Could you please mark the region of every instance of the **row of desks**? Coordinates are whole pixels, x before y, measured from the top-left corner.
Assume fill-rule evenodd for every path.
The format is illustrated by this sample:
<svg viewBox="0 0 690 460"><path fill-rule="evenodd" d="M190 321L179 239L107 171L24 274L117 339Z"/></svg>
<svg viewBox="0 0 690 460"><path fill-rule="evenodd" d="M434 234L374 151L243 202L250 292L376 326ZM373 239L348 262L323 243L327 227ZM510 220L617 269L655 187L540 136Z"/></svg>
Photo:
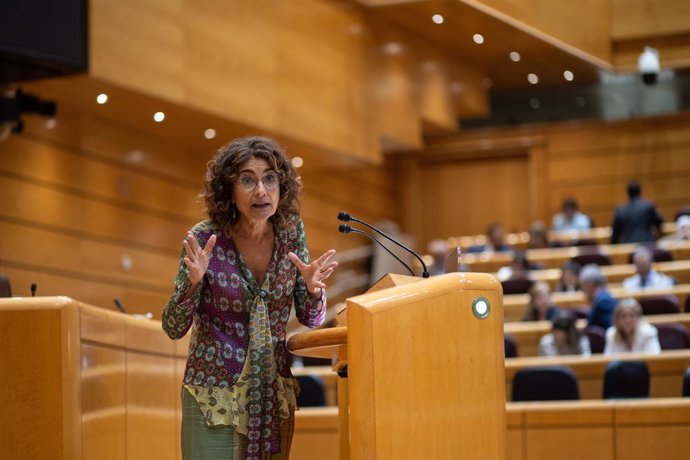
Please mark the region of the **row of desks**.
<svg viewBox="0 0 690 460"><path fill-rule="evenodd" d="M529 321L527 322L513 322L505 324L504 329L506 335L510 334L515 341L518 348L518 356L522 357L529 356L537 356L539 341L542 336L550 332L551 328L551 321ZM681 313L677 314L651 315L644 318L653 325L667 324L671 324L675 323L684 325L690 329L690 313ZM579 330L583 331L587 323L585 319L579 319L577 325Z"/></svg>
<svg viewBox="0 0 690 460"><path fill-rule="evenodd" d="M577 460L586 459L609 460L646 460L656 458L668 460L686 460L690 449L690 398L661 398L645 400L566 401L559 402L506 403L506 460ZM319 408L306 408L296 412L295 431L291 454L302 460L334 460L338 458L338 407L333 407ZM457 417L462 416L462 408L457 408ZM401 407L401 418L405 417L405 409Z"/></svg>
<svg viewBox="0 0 690 460"><path fill-rule="evenodd" d="M571 260L576 255L591 253L592 247L562 247L564 248L532 249L526 251L526 258L532 263L541 264L543 268L559 268L565 263ZM481 253L466 253L461 255L461 263L471 272L495 273L502 267L510 264L515 256L509 252L485 252ZM598 245L598 252L606 255L611 259L612 265L624 265L629 263L630 256L639 245L635 244L620 244L612 245ZM663 248L670 251L674 260L683 260L690 259L690 241L682 241L664 244Z"/></svg>
<svg viewBox="0 0 690 460"><path fill-rule="evenodd" d="M690 260L675 260L673 261L653 263L654 270L675 278L678 284L690 283ZM600 266L602 273L606 276L608 283L614 286L621 283L626 278L635 275L636 269L635 264L624 264L620 265ZM562 272L560 268L551 268L553 269L533 270L528 272L528 278L534 281L546 281L554 291L558 287Z"/></svg>
<svg viewBox="0 0 690 460"><path fill-rule="evenodd" d="M598 227L587 230L577 231L563 231L559 232L549 231L548 236L550 242L559 243L567 245L579 240L584 240L593 241L599 244L606 244L610 242L612 231L611 227ZM485 244L487 239L485 234L456 237L451 237L446 240L450 247L460 246L462 248L467 248L472 246ZM529 232L524 232L508 233L505 238L506 243L518 249L522 250L527 249L530 237ZM677 232L675 222L667 222L662 225L662 234L666 235Z"/></svg>
<svg viewBox="0 0 690 460"><path fill-rule="evenodd" d="M602 399L603 393L603 379L606 366L613 360L641 360L647 364L650 374L650 396L656 398L681 396L683 378L687 368L690 367L690 349L686 350L668 350L656 355L633 353L614 355L593 355L589 357L574 356L540 357L533 356L529 357L506 358L505 365L506 401L512 400L512 384L515 374L520 370L539 366L564 365L570 367L577 376L581 399L588 400L595 400ZM326 387L328 403L335 405L336 386L338 378L329 366L313 366L292 370L295 375L303 374L320 376L323 380Z"/></svg>
<svg viewBox="0 0 690 460"><path fill-rule="evenodd" d="M629 297L638 298L663 295L677 296L682 310L690 291L690 284L680 284L670 288L658 289L649 289L630 291L620 287L610 287L610 291L615 298L619 299ZM504 318L506 322L520 321L524 315L529 301L529 294L511 294L503 296ZM589 305L583 291L577 291L575 292L556 292L552 293L551 298L552 302L557 306L561 308L576 308Z"/></svg>

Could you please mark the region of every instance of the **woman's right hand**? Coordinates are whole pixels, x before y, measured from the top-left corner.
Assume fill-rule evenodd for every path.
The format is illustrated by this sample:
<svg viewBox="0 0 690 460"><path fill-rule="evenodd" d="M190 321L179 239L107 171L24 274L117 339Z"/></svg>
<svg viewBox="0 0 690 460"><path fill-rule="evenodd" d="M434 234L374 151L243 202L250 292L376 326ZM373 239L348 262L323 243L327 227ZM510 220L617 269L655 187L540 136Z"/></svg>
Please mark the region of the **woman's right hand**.
<svg viewBox="0 0 690 460"><path fill-rule="evenodd" d="M195 289L201 281L207 270L210 256L215 245L217 239L216 235L211 235L203 249L200 246L192 233L189 231L183 243L186 254L184 261L189 270L189 277L192 287Z"/></svg>

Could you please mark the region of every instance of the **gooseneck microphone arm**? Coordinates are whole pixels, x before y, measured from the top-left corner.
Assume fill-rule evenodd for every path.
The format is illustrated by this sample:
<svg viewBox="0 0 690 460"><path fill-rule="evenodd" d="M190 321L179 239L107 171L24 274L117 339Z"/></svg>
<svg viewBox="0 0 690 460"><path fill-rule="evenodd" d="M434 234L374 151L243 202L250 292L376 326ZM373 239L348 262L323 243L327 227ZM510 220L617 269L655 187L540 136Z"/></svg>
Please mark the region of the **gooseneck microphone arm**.
<svg viewBox="0 0 690 460"><path fill-rule="evenodd" d="M339 232L344 233L358 233L366 236L376 243L380 246L405 267L414 276L413 270L403 261L378 240L368 233L364 231L350 227L349 225L341 224L339 227Z"/></svg>
<svg viewBox="0 0 690 460"><path fill-rule="evenodd" d="M414 251L408 247L396 240L377 228L367 223L352 216L346 212L338 212L338 219L343 222L354 221L364 225L387 239L400 247L411 254L418 259L421 264L423 268L423 277L428 279L429 273L427 267L422 258Z"/></svg>

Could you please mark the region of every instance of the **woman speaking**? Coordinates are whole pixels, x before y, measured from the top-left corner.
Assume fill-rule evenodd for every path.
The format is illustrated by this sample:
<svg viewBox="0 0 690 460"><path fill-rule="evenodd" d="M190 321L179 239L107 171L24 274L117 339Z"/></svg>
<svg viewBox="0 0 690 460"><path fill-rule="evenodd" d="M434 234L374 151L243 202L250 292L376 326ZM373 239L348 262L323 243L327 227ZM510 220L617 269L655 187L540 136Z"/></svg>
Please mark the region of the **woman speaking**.
<svg viewBox="0 0 690 460"><path fill-rule="evenodd" d="M326 314L325 281L338 265L329 259L336 253L332 249L310 263L303 225L299 215L300 182L287 157L271 139L259 137L237 139L222 148L208 164L203 197L208 219L195 225L185 238L173 295L165 306L162 323L165 332L173 339L180 339L192 328L189 353L182 385L182 453L184 459L240 459L255 460L288 458L294 423L297 387L290 371L286 339L286 326L293 303L298 321L309 327L321 326Z"/></svg>

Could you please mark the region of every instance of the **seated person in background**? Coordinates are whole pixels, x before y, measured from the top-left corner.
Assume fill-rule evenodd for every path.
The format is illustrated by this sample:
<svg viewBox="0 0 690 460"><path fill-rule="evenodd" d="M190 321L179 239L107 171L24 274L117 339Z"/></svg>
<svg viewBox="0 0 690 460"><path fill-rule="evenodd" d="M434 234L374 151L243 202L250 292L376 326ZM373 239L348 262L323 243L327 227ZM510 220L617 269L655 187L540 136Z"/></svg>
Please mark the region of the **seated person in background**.
<svg viewBox="0 0 690 460"><path fill-rule="evenodd" d="M666 243L678 242L683 241L690 241L690 215L682 215L677 218L676 223L676 232L668 235L660 239L659 242Z"/></svg>
<svg viewBox="0 0 690 460"><path fill-rule="evenodd" d="M608 290L607 285L606 278L597 264L588 264L580 271L580 285L587 298L591 305L591 310L588 317L588 325L597 325L607 330L611 325L613 313L617 302Z"/></svg>
<svg viewBox="0 0 690 460"><path fill-rule="evenodd" d="M552 320L552 331L541 338L539 344L539 356L577 355L588 356L592 355L589 341L586 335L579 332L576 327L576 323L577 319L575 314L568 310L560 310L554 316Z"/></svg>
<svg viewBox="0 0 690 460"><path fill-rule="evenodd" d="M636 274L623 280L623 287L628 290L634 290L648 288L666 288L671 287L675 284L673 278L669 277L665 274L659 273L652 269L653 253L647 246L640 246L635 251L633 255L633 261L636 267Z"/></svg>
<svg viewBox="0 0 690 460"><path fill-rule="evenodd" d="M568 261L561 268L561 277L557 289L558 292L574 292L580 290L579 280L580 266L577 262Z"/></svg>
<svg viewBox="0 0 690 460"><path fill-rule="evenodd" d="M487 251L494 252L509 252L514 251L512 247L505 243L505 232L503 226L498 223L492 223L487 229L487 243L483 245L472 246L466 250L470 253L475 253Z"/></svg>
<svg viewBox="0 0 690 460"><path fill-rule="evenodd" d="M500 268L497 273L497 278L501 281L519 279L528 279L529 277L528 271L535 269L536 267L529 263L524 252L522 251L517 251L514 256L514 257L509 266L505 266Z"/></svg>
<svg viewBox="0 0 690 460"><path fill-rule="evenodd" d="M615 311L613 324L606 332L606 342L604 352L605 355L625 352L660 353L661 349L658 337L658 332L656 328L648 323L643 319L641 319L642 311L641 307L635 299L629 298L621 300Z"/></svg>
<svg viewBox="0 0 690 460"><path fill-rule="evenodd" d="M588 216L578 211L578 206L576 200L572 198L564 200L561 213L554 215L552 223L552 229L555 231L578 231L591 229L591 221Z"/></svg>
<svg viewBox="0 0 690 460"><path fill-rule="evenodd" d="M551 247L548 240L548 230L543 222L539 221L534 221L530 226L528 232L529 234L528 249L540 249L547 248Z"/></svg>
<svg viewBox="0 0 690 460"><path fill-rule="evenodd" d="M551 301L550 295L551 291L547 282L539 281L532 285L529 292L530 298L525 315L523 317L522 321L534 321L551 320L559 310Z"/></svg>
<svg viewBox="0 0 690 460"><path fill-rule="evenodd" d="M624 243L634 243L651 242L655 240L652 230L654 227L660 233L663 220L653 203L641 198L641 186L637 181L633 181L628 184L627 192L629 197L629 202L616 208L612 227L611 244Z"/></svg>

